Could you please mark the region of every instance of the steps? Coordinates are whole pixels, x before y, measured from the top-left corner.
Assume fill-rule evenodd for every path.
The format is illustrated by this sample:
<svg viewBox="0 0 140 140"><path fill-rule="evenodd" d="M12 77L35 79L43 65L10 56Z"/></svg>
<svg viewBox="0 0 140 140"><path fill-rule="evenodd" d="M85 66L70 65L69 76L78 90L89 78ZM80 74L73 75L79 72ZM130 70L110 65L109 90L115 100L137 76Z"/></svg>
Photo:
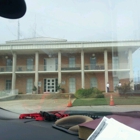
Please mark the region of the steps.
<svg viewBox="0 0 140 140"><path fill-rule="evenodd" d="M116 92L110 92L108 93L103 93L105 97L109 97L109 99L111 94L113 97L120 97L120 94Z"/></svg>

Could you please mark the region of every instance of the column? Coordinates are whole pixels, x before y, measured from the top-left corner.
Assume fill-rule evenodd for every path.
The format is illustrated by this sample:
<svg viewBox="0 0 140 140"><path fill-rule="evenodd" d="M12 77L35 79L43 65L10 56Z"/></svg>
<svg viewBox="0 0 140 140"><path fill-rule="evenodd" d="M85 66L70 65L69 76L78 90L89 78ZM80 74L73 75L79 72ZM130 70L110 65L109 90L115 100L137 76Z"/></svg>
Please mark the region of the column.
<svg viewBox="0 0 140 140"><path fill-rule="evenodd" d="M61 52L59 50L58 55L58 84L61 84L62 80L61 82L62 79L61 78Z"/></svg>
<svg viewBox="0 0 140 140"><path fill-rule="evenodd" d="M105 90L107 94L107 90L106 85L108 81L109 83L108 78L108 57L107 50L104 50L104 60L105 74Z"/></svg>
<svg viewBox="0 0 140 140"><path fill-rule="evenodd" d="M84 51L82 49L81 54L81 83L83 90L85 87L85 83L84 80L85 82L84 71Z"/></svg>
<svg viewBox="0 0 140 140"><path fill-rule="evenodd" d="M129 63L130 71L130 81L133 81L131 85L133 88L134 90L134 84L133 77L133 73L132 60L132 51L133 50L129 49L128 54L129 61L128 59Z"/></svg>
<svg viewBox="0 0 140 140"><path fill-rule="evenodd" d="M36 94L38 94L38 78L39 80L38 74L39 60L39 53L37 51L35 54L35 80L34 84L37 88Z"/></svg>
<svg viewBox="0 0 140 140"><path fill-rule="evenodd" d="M13 53L13 59L12 72L12 90L15 90L16 86L16 72L15 74L16 70L16 65L17 57L16 53Z"/></svg>

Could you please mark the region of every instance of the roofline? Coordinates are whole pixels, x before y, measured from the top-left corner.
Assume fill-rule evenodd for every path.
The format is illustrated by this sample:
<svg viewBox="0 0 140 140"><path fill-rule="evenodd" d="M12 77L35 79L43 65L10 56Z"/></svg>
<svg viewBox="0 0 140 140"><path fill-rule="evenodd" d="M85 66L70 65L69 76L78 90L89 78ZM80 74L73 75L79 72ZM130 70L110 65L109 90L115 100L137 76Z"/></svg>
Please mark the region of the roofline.
<svg viewBox="0 0 140 140"><path fill-rule="evenodd" d="M140 40L123 40L117 41L119 40L115 41L117 40L113 41L108 41L110 40L104 41L69 41L65 40L65 42L63 41L38 41L33 43L33 41L29 42L24 41L22 42L18 41L20 42L10 42L12 43L8 42L6 45L6 43L2 44L0 44L0 46L2 45L5 46L9 45L7 46L12 45L24 45L22 44L27 45L38 45L43 44L44 46L44 44L48 45L53 44L51 45L60 44L90 44L94 43L92 44L97 43L116 43L131 42L140 42Z"/></svg>
<svg viewBox="0 0 140 140"><path fill-rule="evenodd" d="M55 38L47 37L37 37L35 38L26 38L18 40L13 40L7 41L5 42L9 44L10 42L18 44L16 43L20 43L24 42L23 43L32 41L31 42L35 41L38 42L43 42L43 40L36 40L42 38L47 39L49 40L45 42L57 42L61 41L59 42L64 41L68 41L65 39ZM50 38L50 40L48 39ZM52 39L52 40L51 41L51 39ZM45 40L44 39L44 41L45 41Z"/></svg>

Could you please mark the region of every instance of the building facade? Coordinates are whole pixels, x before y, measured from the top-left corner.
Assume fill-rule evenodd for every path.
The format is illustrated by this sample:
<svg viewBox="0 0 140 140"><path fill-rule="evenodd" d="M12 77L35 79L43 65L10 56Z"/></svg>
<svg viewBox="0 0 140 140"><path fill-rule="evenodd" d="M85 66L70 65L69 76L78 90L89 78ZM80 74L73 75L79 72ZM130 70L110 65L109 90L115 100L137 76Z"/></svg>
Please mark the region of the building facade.
<svg viewBox="0 0 140 140"><path fill-rule="evenodd" d="M18 89L19 92L25 94L31 94L34 84L37 88L36 94L40 94L45 92L56 93L58 84L63 88L65 93L75 93L75 91L81 88L85 88L96 87L101 90L107 92L106 85L109 81L110 87L110 91L114 91L115 87L119 82L123 83L133 79L132 54L140 45L140 41L126 41L114 42L110 41L94 42L76 42L68 41L63 39L43 38L34 38L30 39L26 39L14 41L8 41L4 44L0 44L0 90L11 90Z"/></svg>

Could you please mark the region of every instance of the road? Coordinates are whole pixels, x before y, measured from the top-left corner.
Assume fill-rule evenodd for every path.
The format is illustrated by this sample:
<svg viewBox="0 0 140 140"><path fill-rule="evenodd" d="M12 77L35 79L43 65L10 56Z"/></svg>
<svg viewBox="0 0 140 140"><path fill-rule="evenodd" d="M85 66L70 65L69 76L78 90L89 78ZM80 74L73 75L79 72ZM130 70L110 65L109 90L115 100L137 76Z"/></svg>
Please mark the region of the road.
<svg viewBox="0 0 140 140"><path fill-rule="evenodd" d="M19 100L5 101L1 101L0 103L0 107L19 113L29 113L43 111L60 110L70 110L87 111L105 111L117 112L134 111L140 111L140 105L126 105L108 106L81 106L71 107L67 107L68 101L68 99L46 99L42 100Z"/></svg>

